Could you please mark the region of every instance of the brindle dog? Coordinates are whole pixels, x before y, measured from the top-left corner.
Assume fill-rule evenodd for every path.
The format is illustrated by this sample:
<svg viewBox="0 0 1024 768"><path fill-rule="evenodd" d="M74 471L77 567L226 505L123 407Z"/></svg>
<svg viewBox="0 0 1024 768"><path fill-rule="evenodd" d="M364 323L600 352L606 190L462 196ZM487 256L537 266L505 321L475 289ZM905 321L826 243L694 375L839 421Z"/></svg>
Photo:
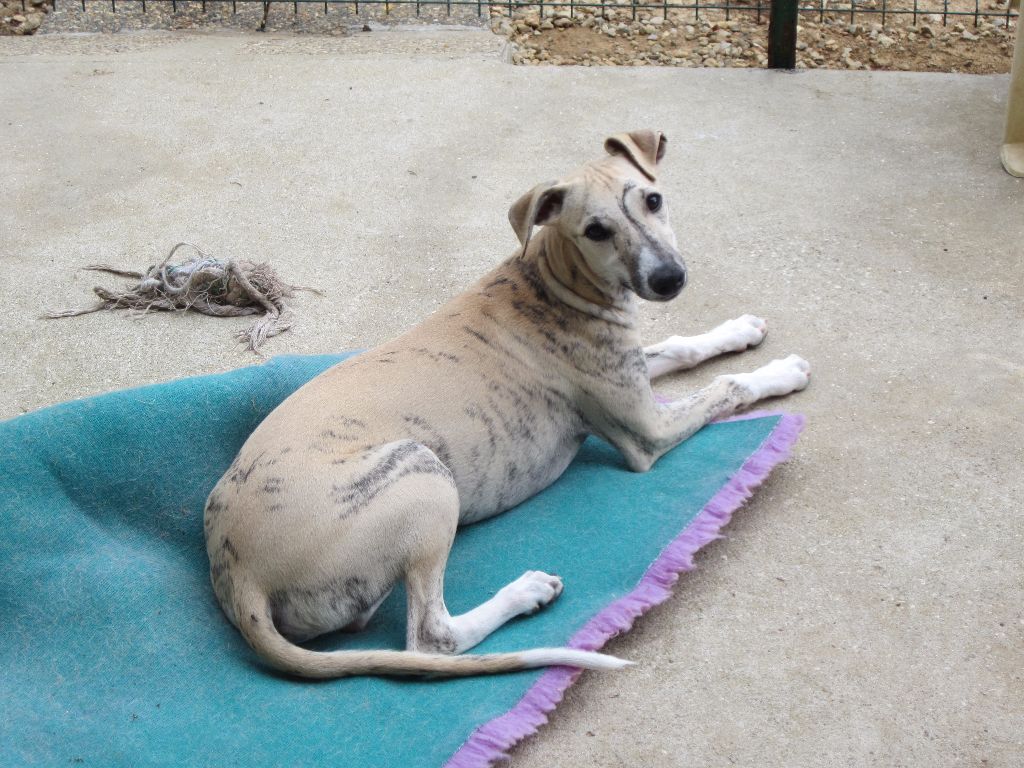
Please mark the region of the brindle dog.
<svg viewBox="0 0 1024 768"><path fill-rule="evenodd" d="M539 649L495 655L460 655L513 617L537 611L562 593L558 576L529 571L477 608L458 616L449 615L442 592L446 563L457 527L506 511L550 485L564 472L588 434L597 434L619 449L631 469L640 472L710 421L765 398L802 390L809 382L809 364L794 355L746 374L724 375L689 397L663 405L652 394L650 378L693 366L713 356L757 345L765 335L765 322L748 314L696 337L675 337L643 349L636 328L636 297L662 302L674 298L686 283L686 272L656 178L666 139L655 131L613 135L604 144L608 154L558 182L538 185L513 205L508 216L523 248L481 280L402 337L332 367L295 392L260 424L208 498L204 522L214 590L225 613L265 662L285 672L314 679L363 674L469 676L556 664L612 670L628 663L610 656L568 649ZM408 593L407 650L315 652L294 644L334 630L362 628L399 580Z"/></svg>

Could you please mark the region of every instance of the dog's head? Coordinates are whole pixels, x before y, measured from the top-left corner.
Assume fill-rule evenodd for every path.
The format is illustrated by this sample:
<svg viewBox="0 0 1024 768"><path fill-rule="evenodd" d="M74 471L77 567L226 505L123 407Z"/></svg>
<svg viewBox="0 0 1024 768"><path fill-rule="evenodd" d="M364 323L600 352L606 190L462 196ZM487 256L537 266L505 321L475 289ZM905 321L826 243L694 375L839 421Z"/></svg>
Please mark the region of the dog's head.
<svg viewBox="0 0 1024 768"><path fill-rule="evenodd" d="M657 170L665 151L666 139L659 131L637 131L609 136L604 145L608 155L585 166L562 181L540 184L518 200L509 211L509 219L525 251L534 226L551 226L574 244L591 271L609 286L630 290L644 299L666 302L679 294L686 282L686 269L669 222L666 202L657 184Z"/></svg>

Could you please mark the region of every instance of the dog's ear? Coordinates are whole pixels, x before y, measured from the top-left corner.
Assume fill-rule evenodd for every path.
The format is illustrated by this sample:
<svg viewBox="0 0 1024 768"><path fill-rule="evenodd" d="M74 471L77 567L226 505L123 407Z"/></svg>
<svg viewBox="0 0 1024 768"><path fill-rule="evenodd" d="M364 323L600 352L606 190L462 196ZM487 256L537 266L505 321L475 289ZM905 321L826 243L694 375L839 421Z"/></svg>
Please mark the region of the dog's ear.
<svg viewBox="0 0 1024 768"><path fill-rule="evenodd" d="M667 139L661 132L648 130L616 134L606 139L604 146L608 153L614 155L624 155L645 175L654 182L656 175L656 167L665 154Z"/></svg>
<svg viewBox="0 0 1024 768"><path fill-rule="evenodd" d="M508 214L509 221L524 250L530 238L534 226L541 226L555 222L561 212L567 189L553 181L539 184L517 200L511 207Z"/></svg>

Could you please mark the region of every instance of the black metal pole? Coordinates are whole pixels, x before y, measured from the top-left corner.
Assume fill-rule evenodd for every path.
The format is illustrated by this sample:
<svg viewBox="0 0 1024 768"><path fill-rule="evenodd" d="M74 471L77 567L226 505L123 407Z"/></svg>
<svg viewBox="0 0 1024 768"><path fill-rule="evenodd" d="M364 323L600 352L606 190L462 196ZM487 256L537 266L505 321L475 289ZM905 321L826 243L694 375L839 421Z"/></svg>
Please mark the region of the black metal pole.
<svg viewBox="0 0 1024 768"><path fill-rule="evenodd" d="M768 67L776 69L794 69L796 64L796 53L798 9L798 0L771 0L771 6L768 39Z"/></svg>

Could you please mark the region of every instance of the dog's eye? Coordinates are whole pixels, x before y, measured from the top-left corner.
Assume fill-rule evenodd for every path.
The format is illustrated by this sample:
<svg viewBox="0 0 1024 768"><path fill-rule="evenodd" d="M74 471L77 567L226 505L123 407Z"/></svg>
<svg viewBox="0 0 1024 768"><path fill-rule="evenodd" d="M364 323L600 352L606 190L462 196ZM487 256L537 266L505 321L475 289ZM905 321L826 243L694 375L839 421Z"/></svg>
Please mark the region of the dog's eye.
<svg viewBox="0 0 1024 768"><path fill-rule="evenodd" d="M611 237L612 233L609 229L598 223L592 223L584 230L584 236L593 241L604 241Z"/></svg>
<svg viewBox="0 0 1024 768"><path fill-rule="evenodd" d="M646 196L646 205L651 212L657 212L661 207L663 202L662 197L659 193L652 193Z"/></svg>

